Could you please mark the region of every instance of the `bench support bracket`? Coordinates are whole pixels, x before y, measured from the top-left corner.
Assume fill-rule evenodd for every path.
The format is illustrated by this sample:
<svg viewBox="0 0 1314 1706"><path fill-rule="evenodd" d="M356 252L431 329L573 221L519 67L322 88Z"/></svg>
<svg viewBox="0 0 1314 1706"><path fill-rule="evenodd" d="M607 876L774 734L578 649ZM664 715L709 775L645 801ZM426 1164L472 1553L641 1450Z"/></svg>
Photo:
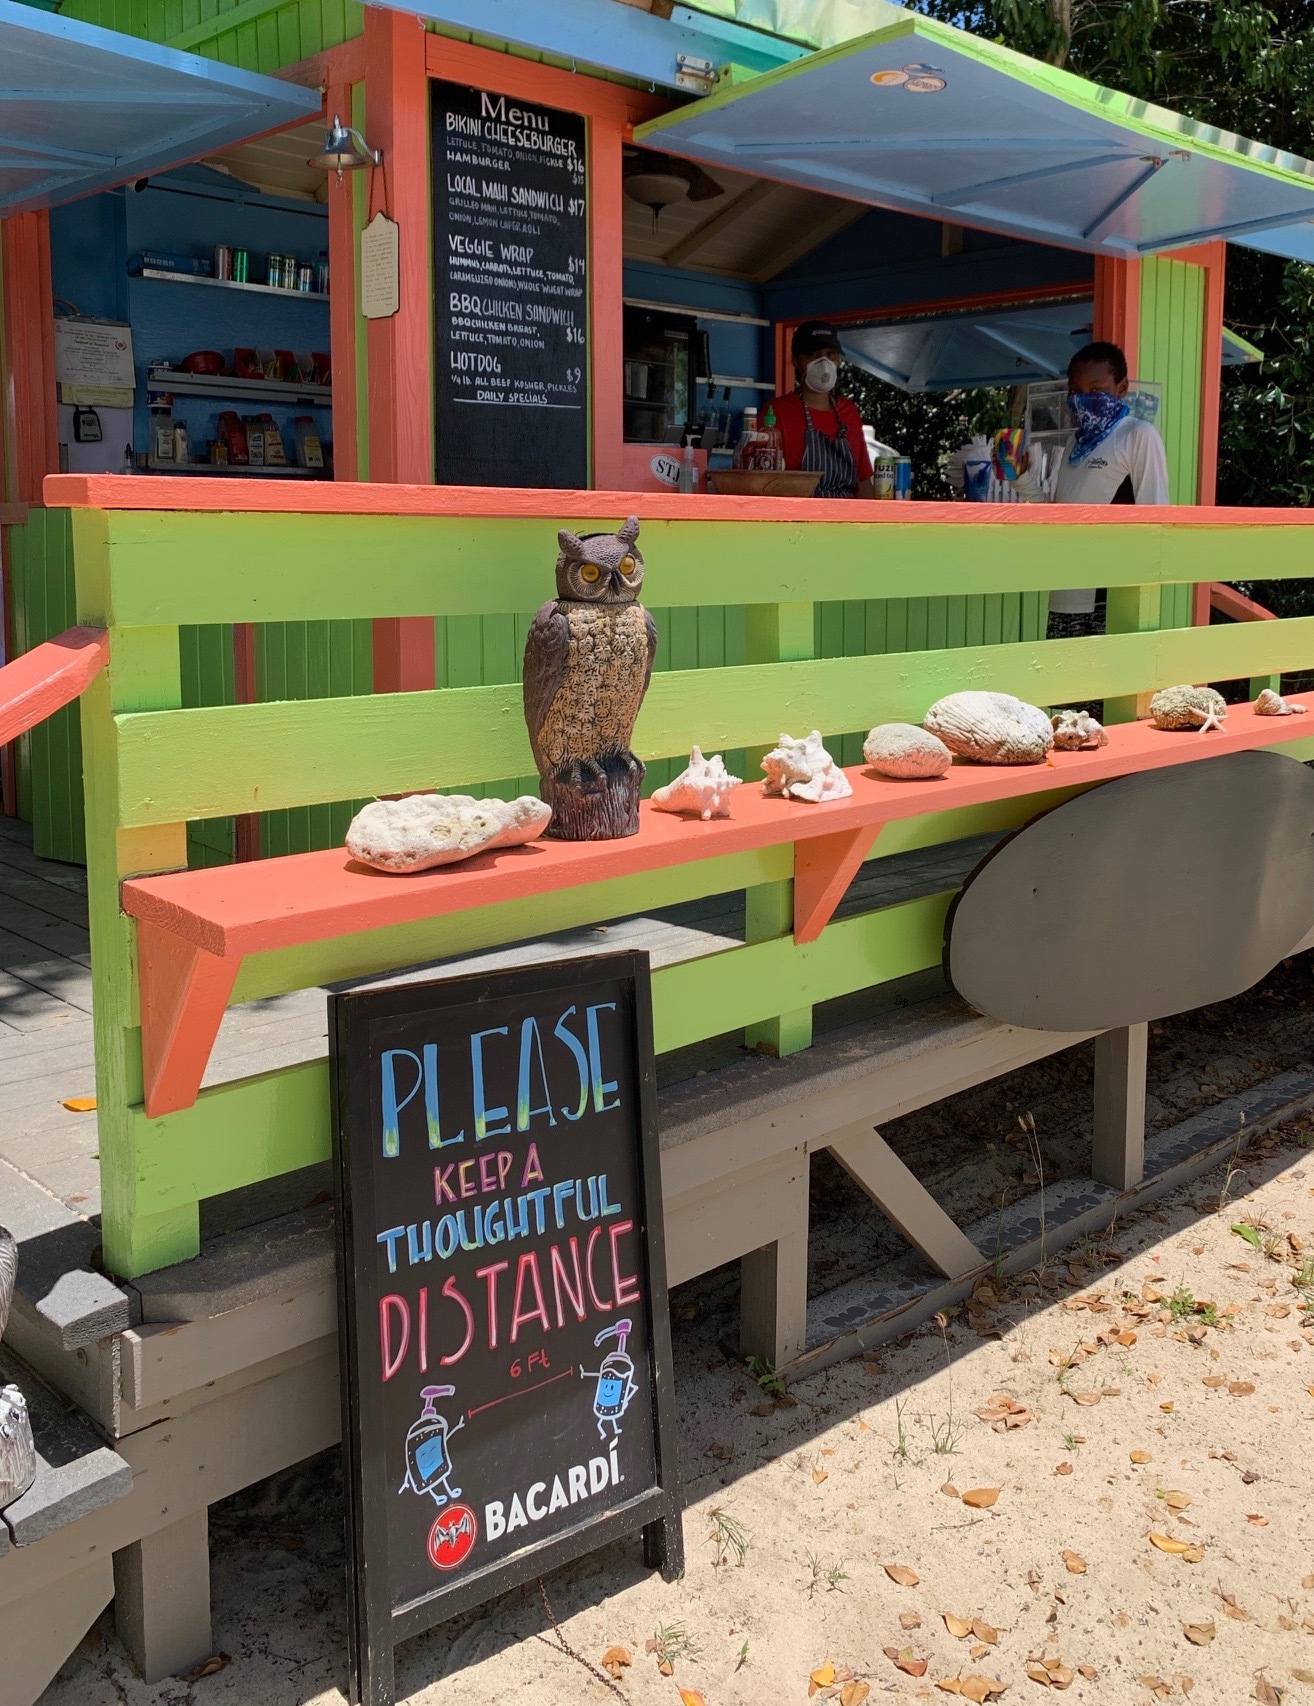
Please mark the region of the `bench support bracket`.
<svg viewBox="0 0 1314 1706"><path fill-rule="evenodd" d="M873 847L882 826L870 825L829 835L807 838L796 843L793 905L794 937L796 943L804 944L817 940L831 919L839 903Z"/></svg>
<svg viewBox="0 0 1314 1706"><path fill-rule="evenodd" d="M145 1109L150 1118L188 1107L195 1102L241 962L240 957L220 958L147 921L138 920L138 940Z"/></svg>
<svg viewBox="0 0 1314 1706"><path fill-rule="evenodd" d="M1100 1033L1095 1042L1093 1178L1118 1190L1128 1190L1143 1181L1145 1158L1145 1109L1148 1026L1144 1023Z"/></svg>
<svg viewBox="0 0 1314 1706"><path fill-rule="evenodd" d="M874 1128L862 1122L830 1135L826 1143L839 1162L899 1230L943 1276L958 1279L983 1265L985 1258L899 1158Z"/></svg>

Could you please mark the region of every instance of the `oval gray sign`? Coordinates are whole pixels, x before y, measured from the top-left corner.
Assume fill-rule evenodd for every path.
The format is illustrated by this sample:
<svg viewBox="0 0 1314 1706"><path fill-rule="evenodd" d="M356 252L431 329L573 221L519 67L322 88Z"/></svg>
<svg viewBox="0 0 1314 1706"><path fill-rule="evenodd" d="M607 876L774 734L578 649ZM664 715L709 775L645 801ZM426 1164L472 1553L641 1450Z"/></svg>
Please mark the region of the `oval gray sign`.
<svg viewBox="0 0 1314 1706"><path fill-rule="evenodd" d="M1246 990L1296 947L1314 926L1314 774L1305 764L1280 754L1259 750L1114 779L1062 804L1005 841L974 873L956 901L947 926L947 968L954 987L971 1006L998 1020L1040 1030L1070 1031L1120 1028L1225 999Z"/></svg>

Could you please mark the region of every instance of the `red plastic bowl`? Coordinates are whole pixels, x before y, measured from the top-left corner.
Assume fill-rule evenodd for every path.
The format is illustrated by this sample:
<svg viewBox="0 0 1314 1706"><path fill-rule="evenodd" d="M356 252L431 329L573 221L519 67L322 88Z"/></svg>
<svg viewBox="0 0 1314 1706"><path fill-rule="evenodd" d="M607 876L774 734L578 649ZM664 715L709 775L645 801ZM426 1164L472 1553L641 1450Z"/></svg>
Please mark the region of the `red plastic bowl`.
<svg viewBox="0 0 1314 1706"><path fill-rule="evenodd" d="M192 353L185 357L180 364L181 370L197 375L208 376L219 376L225 372L226 364L223 356L219 352L211 350L200 350Z"/></svg>

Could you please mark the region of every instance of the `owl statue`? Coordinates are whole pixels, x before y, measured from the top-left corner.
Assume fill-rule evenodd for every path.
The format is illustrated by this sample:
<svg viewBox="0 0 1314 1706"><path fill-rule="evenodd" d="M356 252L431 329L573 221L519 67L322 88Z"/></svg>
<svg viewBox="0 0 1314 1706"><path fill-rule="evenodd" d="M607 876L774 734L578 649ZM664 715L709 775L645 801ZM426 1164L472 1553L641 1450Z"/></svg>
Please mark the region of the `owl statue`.
<svg viewBox="0 0 1314 1706"><path fill-rule="evenodd" d="M633 727L649 683L657 641L655 622L637 600L644 576L644 559L637 546L639 520L631 516L615 534L576 535L561 530L556 571L557 597L541 606L529 628L524 655L523 686L524 711L545 802L553 809L547 836L576 841L616 839L636 834L643 765L629 749Z"/></svg>

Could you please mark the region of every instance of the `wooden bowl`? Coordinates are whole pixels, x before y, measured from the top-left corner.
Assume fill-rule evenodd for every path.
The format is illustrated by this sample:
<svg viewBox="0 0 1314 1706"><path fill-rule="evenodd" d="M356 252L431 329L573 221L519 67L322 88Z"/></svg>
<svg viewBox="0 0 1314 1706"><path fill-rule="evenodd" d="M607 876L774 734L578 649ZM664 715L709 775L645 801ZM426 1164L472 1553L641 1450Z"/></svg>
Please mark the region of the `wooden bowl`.
<svg viewBox="0 0 1314 1706"><path fill-rule="evenodd" d="M713 469L708 471L708 486L718 495L746 495L801 498L812 496L821 480L821 473L808 471L771 471L731 469Z"/></svg>

